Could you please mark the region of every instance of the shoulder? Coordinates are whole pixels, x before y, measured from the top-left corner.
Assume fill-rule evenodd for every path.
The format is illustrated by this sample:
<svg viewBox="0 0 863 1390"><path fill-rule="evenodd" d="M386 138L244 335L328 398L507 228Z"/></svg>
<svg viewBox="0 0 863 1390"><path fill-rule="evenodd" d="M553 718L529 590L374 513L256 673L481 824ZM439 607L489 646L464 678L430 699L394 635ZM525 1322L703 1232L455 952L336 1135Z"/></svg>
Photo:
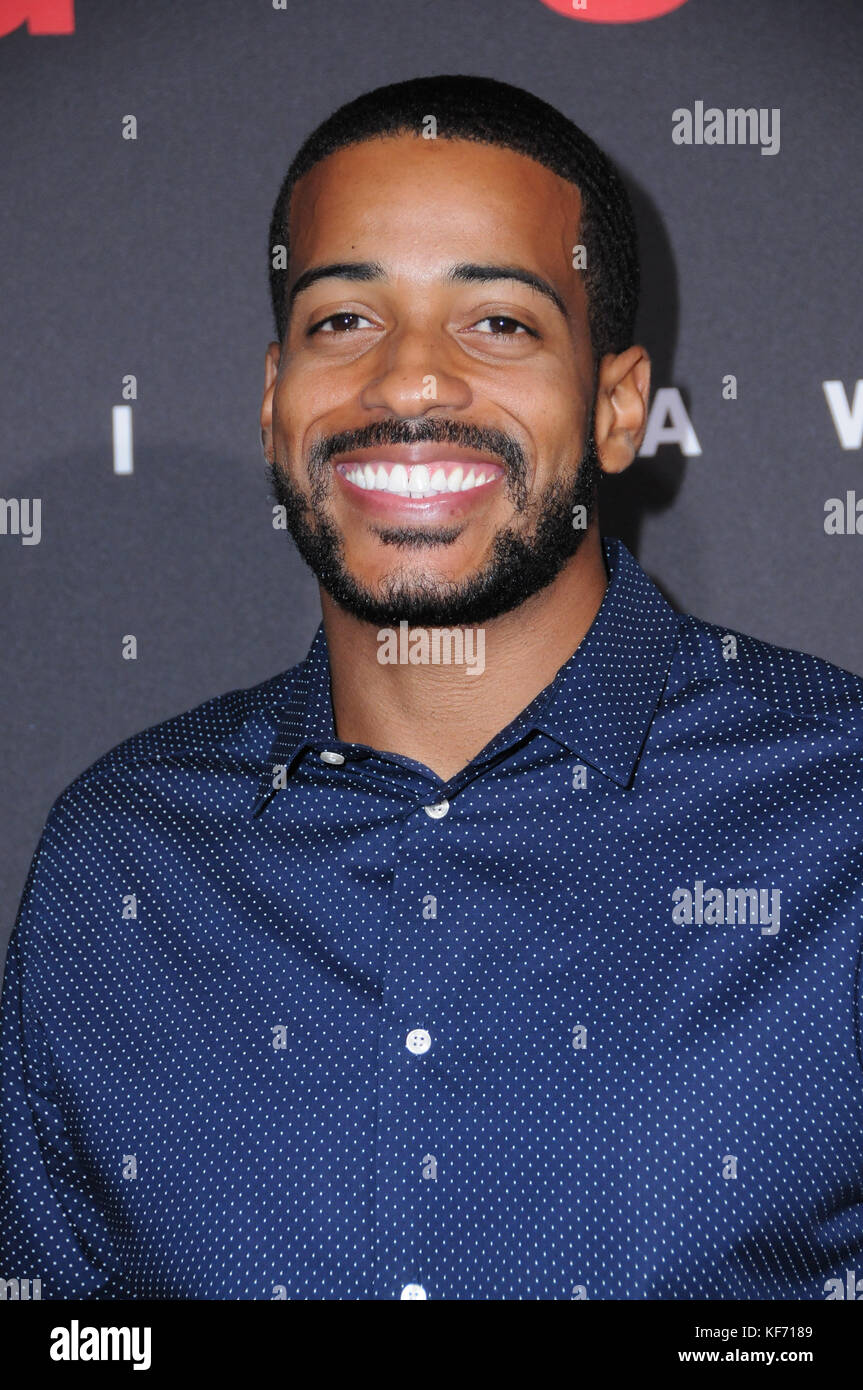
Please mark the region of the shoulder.
<svg viewBox="0 0 863 1390"><path fill-rule="evenodd" d="M299 668L299 664L256 685L227 691L133 734L101 755L64 788L50 808L43 837L50 840L74 821L110 818L111 812L125 814L143 796L158 798L160 786L189 784L203 787L209 777L259 777L276 734L279 710L289 701Z"/></svg>
<svg viewBox="0 0 863 1390"><path fill-rule="evenodd" d="M825 724L863 738L863 677L830 662L802 651L773 644L743 632L699 619L687 613L678 615L678 643L669 680L668 692L672 697L700 685L716 692L738 693L777 715Z"/></svg>

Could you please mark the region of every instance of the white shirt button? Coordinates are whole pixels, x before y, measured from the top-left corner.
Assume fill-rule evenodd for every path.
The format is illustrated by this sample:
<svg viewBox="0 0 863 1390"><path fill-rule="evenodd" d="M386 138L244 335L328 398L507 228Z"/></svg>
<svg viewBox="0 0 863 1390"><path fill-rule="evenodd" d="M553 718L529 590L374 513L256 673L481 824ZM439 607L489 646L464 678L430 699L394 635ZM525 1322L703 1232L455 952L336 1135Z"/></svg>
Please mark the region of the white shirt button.
<svg viewBox="0 0 863 1390"><path fill-rule="evenodd" d="M424 806L424 810L429 817L436 819L445 816L450 808L449 800L443 799L439 803L431 805Z"/></svg>
<svg viewBox="0 0 863 1390"><path fill-rule="evenodd" d="M326 750L320 752L320 760L333 765L342 765L345 761L345 757L337 752Z"/></svg>
<svg viewBox="0 0 863 1390"><path fill-rule="evenodd" d="M423 1287L418 1284L408 1284L402 1290L400 1296L400 1300L427 1300L427 1295Z"/></svg>
<svg viewBox="0 0 863 1390"><path fill-rule="evenodd" d="M423 1029L415 1029L408 1033L406 1040L406 1046L413 1053L417 1055L427 1052L431 1044L431 1038L429 1033Z"/></svg>

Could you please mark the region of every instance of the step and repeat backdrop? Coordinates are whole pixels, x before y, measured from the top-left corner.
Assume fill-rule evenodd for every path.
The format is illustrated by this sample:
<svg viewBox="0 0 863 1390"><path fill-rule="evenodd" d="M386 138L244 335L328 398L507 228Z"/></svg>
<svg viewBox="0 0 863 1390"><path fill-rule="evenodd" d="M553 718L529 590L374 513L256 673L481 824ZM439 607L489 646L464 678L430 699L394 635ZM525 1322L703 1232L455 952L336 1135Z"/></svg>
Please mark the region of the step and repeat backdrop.
<svg viewBox="0 0 863 1390"><path fill-rule="evenodd" d="M0 0L2 307L0 410L4 840L0 882L0 957L12 927L30 859L52 800L85 766L128 735L223 691L260 682L302 658L320 618L317 586L284 531L276 530L258 429L266 347L273 335L268 289L268 222L279 185L300 140L337 105L374 86L439 71L493 76L537 92L585 129L612 156L630 191L638 220L643 284L637 336L654 361L650 421L638 461L601 491L601 530L622 537L676 608L863 673L863 374L860 279L863 6L850 0L201 0Z"/></svg>

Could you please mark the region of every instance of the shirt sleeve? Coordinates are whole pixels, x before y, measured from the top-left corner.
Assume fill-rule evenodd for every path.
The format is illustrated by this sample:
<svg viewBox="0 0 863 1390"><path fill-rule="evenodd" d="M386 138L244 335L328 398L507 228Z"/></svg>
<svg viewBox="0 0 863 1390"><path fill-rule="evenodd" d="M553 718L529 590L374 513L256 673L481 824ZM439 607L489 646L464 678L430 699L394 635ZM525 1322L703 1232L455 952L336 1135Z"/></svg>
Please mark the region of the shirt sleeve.
<svg viewBox="0 0 863 1390"><path fill-rule="evenodd" d="M44 840L34 856L7 954L0 1010L0 1279L24 1281L40 1281L38 1296L44 1299L109 1299L126 1297L113 1255L110 1232L91 1182L67 1134L59 1100L59 1090L47 1038L28 997L28 944L39 925L34 908L34 887L38 885L40 852Z"/></svg>

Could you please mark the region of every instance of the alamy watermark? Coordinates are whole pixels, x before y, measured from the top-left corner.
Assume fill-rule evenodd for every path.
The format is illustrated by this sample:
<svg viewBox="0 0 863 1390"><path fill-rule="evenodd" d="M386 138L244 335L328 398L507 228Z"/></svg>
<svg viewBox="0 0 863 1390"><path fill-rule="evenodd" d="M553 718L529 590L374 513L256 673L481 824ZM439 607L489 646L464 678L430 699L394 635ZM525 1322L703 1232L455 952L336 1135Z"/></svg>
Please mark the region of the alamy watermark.
<svg viewBox="0 0 863 1390"><path fill-rule="evenodd" d="M780 889L731 888L723 889L716 887L705 889L704 881L695 881L694 893L684 886L672 889L672 921L678 925L713 925L741 923L761 924L761 935L774 935L780 930Z"/></svg>
<svg viewBox="0 0 863 1390"><path fill-rule="evenodd" d="M59 1361L132 1361L134 1370L148 1370L151 1365L151 1327L109 1326L81 1326L77 1319L72 1319L69 1327L57 1326L51 1330L50 1360Z"/></svg>
<svg viewBox="0 0 863 1390"><path fill-rule="evenodd" d="M40 1278L0 1278L0 1301L20 1301L41 1300L42 1296Z"/></svg>
<svg viewBox="0 0 863 1390"><path fill-rule="evenodd" d="M402 620L397 631L392 628L380 629L377 635L379 646L376 658L380 664L445 665L464 665L469 676L482 674L485 668L485 630L481 628L410 628L407 620Z"/></svg>
<svg viewBox="0 0 863 1390"><path fill-rule="evenodd" d="M23 545L35 545L41 542L41 498L0 498L0 535L18 535Z"/></svg>
<svg viewBox="0 0 863 1390"><path fill-rule="evenodd" d="M672 142L678 145L742 145L760 145L762 155L775 155L780 150L780 108L705 108L704 101L694 102L694 109L678 108L672 112Z"/></svg>

